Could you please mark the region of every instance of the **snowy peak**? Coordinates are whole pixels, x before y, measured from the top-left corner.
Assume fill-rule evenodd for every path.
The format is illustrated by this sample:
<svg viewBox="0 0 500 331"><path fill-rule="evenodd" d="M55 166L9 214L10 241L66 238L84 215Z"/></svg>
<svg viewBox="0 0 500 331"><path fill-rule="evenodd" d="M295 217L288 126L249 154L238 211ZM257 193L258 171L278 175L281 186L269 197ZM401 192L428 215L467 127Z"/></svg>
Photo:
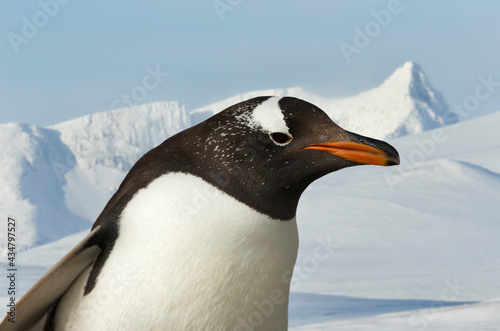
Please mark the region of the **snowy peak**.
<svg viewBox="0 0 500 331"><path fill-rule="evenodd" d="M425 75L420 65L412 61L408 61L394 71L394 73L384 81L380 88L385 88L394 92L399 90L404 93L409 89L422 87L421 86L425 84L423 82L426 80Z"/></svg>
<svg viewBox="0 0 500 331"><path fill-rule="evenodd" d="M447 108L446 102L440 92L433 88L423 71L420 65L412 61L408 61L403 66L399 68L387 79L384 82L380 87L381 91L386 90L392 93L398 93L402 95L408 94L414 99L425 103L432 106L436 106L442 108Z"/></svg>
<svg viewBox="0 0 500 331"><path fill-rule="evenodd" d="M451 112L442 94L432 87L420 66L413 62L407 62L398 69L378 87L362 93L353 97L332 100L327 111L330 116L342 126L349 130L380 139L393 138L422 132L446 125L456 123L458 120L455 114Z"/></svg>

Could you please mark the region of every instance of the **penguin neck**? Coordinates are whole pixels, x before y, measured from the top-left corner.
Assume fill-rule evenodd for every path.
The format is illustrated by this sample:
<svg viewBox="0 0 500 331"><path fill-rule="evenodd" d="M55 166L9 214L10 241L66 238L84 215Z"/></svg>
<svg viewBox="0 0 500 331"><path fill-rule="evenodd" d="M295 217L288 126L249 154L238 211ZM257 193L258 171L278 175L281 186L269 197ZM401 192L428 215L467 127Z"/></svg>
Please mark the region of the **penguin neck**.
<svg viewBox="0 0 500 331"><path fill-rule="evenodd" d="M143 297L153 301L160 298L154 305L150 305L160 317L168 311L169 318L180 321L189 318L190 314L197 314L196 320L203 329L210 324L214 329L230 326L245 328L248 323L253 329L286 329L288 304L289 286L298 248L298 236L295 218L283 222L256 211L198 177L181 173L170 173L161 176L136 193L124 210L119 220L119 235L112 252L98 279L96 290L126 265L141 267L135 275L139 278L148 279L149 286L141 286L129 289L133 292L126 295L134 298ZM262 320L251 320L255 314L262 314ZM169 326L175 327L175 322Z"/></svg>

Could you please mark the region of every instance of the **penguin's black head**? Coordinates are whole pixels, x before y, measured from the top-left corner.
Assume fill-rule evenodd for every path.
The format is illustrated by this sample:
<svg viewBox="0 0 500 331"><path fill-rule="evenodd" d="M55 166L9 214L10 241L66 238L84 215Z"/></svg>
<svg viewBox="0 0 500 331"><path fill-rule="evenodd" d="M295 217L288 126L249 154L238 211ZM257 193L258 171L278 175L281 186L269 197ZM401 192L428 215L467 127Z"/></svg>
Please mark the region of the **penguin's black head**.
<svg viewBox="0 0 500 331"><path fill-rule="evenodd" d="M258 97L237 104L228 108L196 126L184 131L165 142L166 156L174 154L178 164L176 171L185 171L201 177L251 207L276 219L286 220L294 217L300 195L310 183L324 175L342 168L363 164L369 164L387 166L399 164L399 157L397 151L385 142L361 136L344 130L336 124L319 108L305 101L291 97Z"/></svg>

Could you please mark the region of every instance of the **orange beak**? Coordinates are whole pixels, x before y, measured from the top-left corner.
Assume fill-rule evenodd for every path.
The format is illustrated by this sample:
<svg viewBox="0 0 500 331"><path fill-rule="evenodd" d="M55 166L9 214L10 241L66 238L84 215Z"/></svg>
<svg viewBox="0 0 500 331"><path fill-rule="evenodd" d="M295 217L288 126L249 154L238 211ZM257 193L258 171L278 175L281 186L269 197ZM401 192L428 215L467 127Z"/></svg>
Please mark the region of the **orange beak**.
<svg viewBox="0 0 500 331"><path fill-rule="evenodd" d="M398 165L400 162L398 152L388 144L384 142L350 133L353 137L358 138L361 142L349 141L339 141L314 144L301 148L302 149L311 149L325 151L342 158L362 164L366 164L384 166ZM376 145L383 147L383 149L375 147Z"/></svg>

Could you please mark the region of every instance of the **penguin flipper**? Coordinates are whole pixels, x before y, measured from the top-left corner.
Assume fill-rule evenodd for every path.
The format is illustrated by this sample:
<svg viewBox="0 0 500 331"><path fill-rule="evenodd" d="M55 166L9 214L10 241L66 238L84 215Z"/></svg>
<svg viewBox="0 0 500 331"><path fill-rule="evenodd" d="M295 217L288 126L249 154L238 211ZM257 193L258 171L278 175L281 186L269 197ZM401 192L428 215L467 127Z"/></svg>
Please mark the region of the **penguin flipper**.
<svg viewBox="0 0 500 331"><path fill-rule="evenodd" d="M94 243L94 237L100 228L98 227L92 230L79 244L68 253L47 272L17 303L15 307L15 323L9 321L10 313L6 316L0 325L0 331L15 330L29 330L34 326L49 312L51 308L70 286L77 277L92 263L93 263L101 251L100 247Z"/></svg>

